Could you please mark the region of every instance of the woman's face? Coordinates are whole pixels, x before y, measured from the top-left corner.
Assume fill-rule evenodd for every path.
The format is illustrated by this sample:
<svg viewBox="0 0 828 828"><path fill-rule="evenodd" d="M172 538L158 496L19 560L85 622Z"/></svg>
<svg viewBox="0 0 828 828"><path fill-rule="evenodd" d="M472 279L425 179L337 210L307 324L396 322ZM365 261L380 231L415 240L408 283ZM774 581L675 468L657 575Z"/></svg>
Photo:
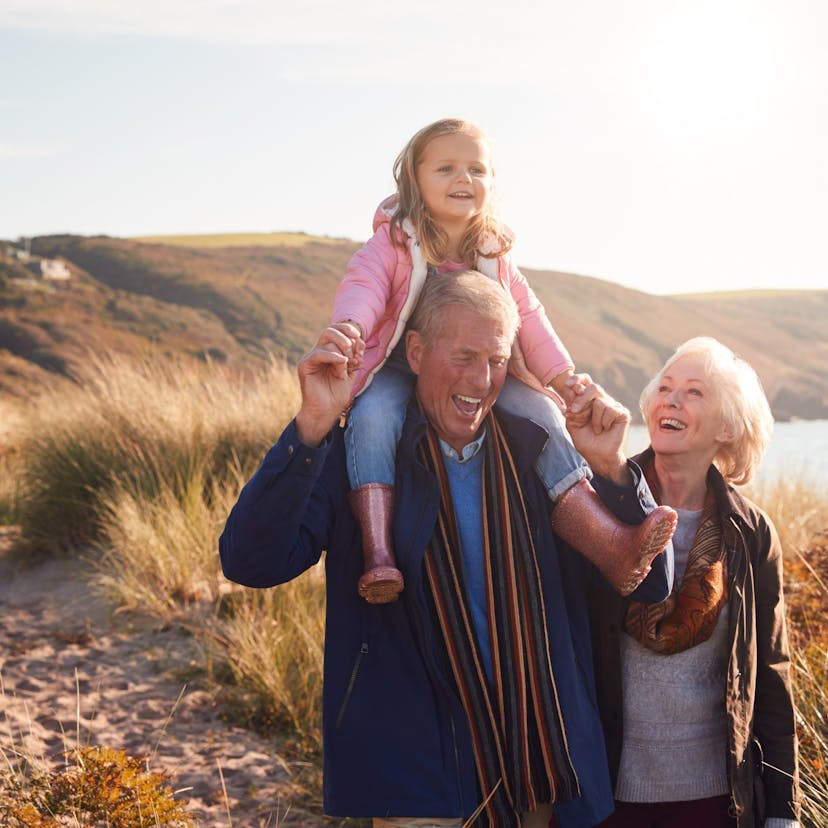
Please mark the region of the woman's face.
<svg viewBox="0 0 828 828"><path fill-rule="evenodd" d="M707 466L716 455L721 444L731 439L725 426L715 390L701 360L691 354L677 359L662 373L656 393L649 406L647 419L650 441L656 454L694 457Z"/></svg>

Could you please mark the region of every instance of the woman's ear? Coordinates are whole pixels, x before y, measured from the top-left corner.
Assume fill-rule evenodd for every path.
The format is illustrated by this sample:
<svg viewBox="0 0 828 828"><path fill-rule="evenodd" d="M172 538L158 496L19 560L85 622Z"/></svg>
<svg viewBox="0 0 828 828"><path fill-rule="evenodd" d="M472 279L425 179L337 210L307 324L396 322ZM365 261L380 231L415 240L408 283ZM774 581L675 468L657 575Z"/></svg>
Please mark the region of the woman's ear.
<svg viewBox="0 0 828 828"><path fill-rule="evenodd" d="M422 355L425 346L423 338L418 331L410 330L406 332L406 355L411 369L415 376L419 374Z"/></svg>
<svg viewBox="0 0 828 828"><path fill-rule="evenodd" d="M733 430L726 424L722 423L720 430L716 437L717 442L724 444L727 444L733 442L734 438Z"/></svg>

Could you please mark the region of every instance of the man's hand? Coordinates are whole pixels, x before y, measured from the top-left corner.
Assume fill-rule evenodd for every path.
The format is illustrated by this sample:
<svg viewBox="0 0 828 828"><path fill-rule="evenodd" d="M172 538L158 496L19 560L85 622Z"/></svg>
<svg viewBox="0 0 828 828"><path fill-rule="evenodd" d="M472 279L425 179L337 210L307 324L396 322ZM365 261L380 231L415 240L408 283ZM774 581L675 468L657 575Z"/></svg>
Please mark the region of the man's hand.
<svg viewBox="0 0 828 828"><path fill-rule="evenodd" d="M621 484L630 484L631 478L623 449L631 417L630 412L620 403L613 398L599 385L591 383L577 398L565 414L567 427L576 448L587 461L595 473Z"/></svg>
<svg viewBox="0 0 828 828"><path fill-rule="evenodd" d="M297 368L301 393L301 407L295 419L298 434L303 443L312 446L318 446L326 436L348 404L352 391L356 372L361 365L364 352L364 344L358 328L347 322L332 324L321 333L314 346L299 362Z"/></svg>

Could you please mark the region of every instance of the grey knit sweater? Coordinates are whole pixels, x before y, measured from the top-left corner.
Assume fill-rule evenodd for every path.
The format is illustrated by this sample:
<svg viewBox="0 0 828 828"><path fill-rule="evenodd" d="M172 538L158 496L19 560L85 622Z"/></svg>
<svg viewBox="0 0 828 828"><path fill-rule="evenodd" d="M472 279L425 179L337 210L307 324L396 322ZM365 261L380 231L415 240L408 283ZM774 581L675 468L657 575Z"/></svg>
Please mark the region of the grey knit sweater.
<svg viewBox="0 0 828 828"><path fill-rule="evenodd" d="M726 643L728 607L724 606L709 640L682 652L671 655L658 655L627 635L622 635L623 746L615 795L620 801L639 802L679 801L705 798L728 793L725 692L727 661ZM686 568L688 554L701 518L701 511L679 511L679 523L673 541L676 564L676 578L679 583Z"/></svg>

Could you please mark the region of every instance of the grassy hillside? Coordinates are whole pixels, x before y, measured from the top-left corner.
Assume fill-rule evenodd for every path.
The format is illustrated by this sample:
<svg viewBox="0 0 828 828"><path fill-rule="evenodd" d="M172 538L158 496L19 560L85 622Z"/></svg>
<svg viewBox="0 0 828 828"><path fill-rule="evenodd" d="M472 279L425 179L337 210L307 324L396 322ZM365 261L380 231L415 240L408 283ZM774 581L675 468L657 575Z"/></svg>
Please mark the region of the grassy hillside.
<svg viewBox="0 0 828 828"><path fill-rule="evenodd" d="M353 241L276 233L119 239L108 237L51 236L32 239L33 257L62 258L73 273L68 283L50 283L36 277L17 262L0 260L0 393L26 397L45 384L59 384L79 371L93 353L159 354L226 364L244 371L259 368L273 356L293 362L302 354L328 319L335 289L357 244ZM778 419L828 417L828 337L823 320L828 316L828 291L714 294L664 297L645 294L592 278L547 271L526 270L526 274L581 369L588 372L634 410L641 386L679 342L695 334L714 334L747 358L759 371Z"/></svg>
<svg viewBox="0 0 828 828"><path fill-rule="evenodd" d="M828 417L828 330L824 321L828 316L828 291L752 291L665 297L646 294L592 278L552 272L525 270L526 275L581 370L586 370L635 411L640 389L680 342L697 335L713 335L749 361L759 373L777 419Z"/></svg>

